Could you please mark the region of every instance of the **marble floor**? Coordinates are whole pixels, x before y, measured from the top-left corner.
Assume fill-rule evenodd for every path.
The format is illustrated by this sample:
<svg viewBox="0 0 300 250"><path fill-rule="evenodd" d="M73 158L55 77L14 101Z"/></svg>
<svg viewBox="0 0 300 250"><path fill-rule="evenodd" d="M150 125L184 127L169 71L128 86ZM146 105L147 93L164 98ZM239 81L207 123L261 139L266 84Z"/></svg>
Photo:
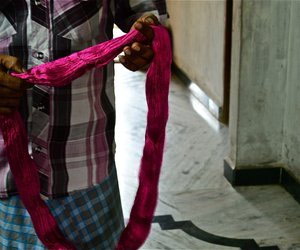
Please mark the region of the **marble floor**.
<svg viewBox="0 0 300 250"><path fill-rule="evenodd" d="M228 128L216 121L191 94L188 88L173 75L169 98L170 114L167 129L166 146L160 181L160 189L159 199L155 215L157 220L165 221L159 217L171 215L176 222L189 221L189 223L176 223L182 226L173 228L167 223L153 223L150 235L141 249L147 250L162 249L207 250L246 249L250 250L261 249L270 249L293 250L300 249L300 205L281 187L277 185L233 188L223 176L223 160L228 154L229 145L228 134ZM139 164L143 149L146 117L145 91L144 86L145 74L141 72L131 72L127 70L120 64L116 64L116 103L117 115L116 138L116 160L124 217L128 219L138 183L137 179ZM230 239L220 239L220 237L252 240L258 247L231 247L215 244L217 242L226 242ZM187 233L191 224L200 231L195 230ZM206 231L210 236L204 235ZM221 236L214 238L213 235Z"/></svg>

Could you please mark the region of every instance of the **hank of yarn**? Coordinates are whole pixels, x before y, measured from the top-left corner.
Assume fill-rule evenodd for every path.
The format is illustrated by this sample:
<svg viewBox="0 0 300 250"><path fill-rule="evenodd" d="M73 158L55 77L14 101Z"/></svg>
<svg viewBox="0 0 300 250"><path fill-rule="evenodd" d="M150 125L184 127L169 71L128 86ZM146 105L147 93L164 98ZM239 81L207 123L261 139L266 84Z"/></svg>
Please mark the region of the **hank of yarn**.
<svg viewBox="0 0 300 250"><path fill-rule="evenodd" d="M154 58L147 73L146 86L146 94L148 109L144 148L139 171L139 185L130 216L129 221L121 235L116 250L136 250L144 243L151 229L151 224L157 203L159 178L162 163L165 138L165 130L168 117L168 96L171 71L172 52L170 38L168 32L164 26L152 26L155 35L152 44ZM21 198L30 215L38 236L45 246L51 249L75 249L73 245L64 238L48 208L39 195L40 189L37 168L28 154L27 147L27 136L19 114L17 112L8 116L0 116L0 125L6 145L7 157ZM120 53L124 47L136 41L142 42L146 39L139 31L134 30L123 36L94 46L60 59L37 66L21 74L13 73L11 74L32 83L56 87L64 86L94 67L102 67L111 61Z"/></svg>

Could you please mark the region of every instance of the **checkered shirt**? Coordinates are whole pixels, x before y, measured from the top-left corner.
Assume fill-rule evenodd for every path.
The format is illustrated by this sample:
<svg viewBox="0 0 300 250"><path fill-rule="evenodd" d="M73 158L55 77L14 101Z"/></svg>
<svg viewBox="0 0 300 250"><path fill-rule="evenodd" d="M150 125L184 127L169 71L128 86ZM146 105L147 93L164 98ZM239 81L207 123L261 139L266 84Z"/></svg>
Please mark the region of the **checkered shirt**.
<svg viewBox="0 0 300 250"><path fill-rule="evenodd" d="M99 183L107 177L114 160L114 135L115 119L114 96L114 69L112 63L105 67L93 69L63 88L55 88L36 85L28 91L21 104L20 111L28 131L30 144L29 150L38 168L41 186L41 195L50 199L67 196L72 191L87 188ZM162 17L166 17L166 8L164 0L1 0L0 7L0 53L7 54L17 57L21 60L25 68L30 68L36 65L57 59L98 43L111 39L113 35L113 25L117 24L123 31L127 32L135 20L146 11L156 11ZM5 154L5 146L0 132L0 198L5 198L18 193Z"/></svg>

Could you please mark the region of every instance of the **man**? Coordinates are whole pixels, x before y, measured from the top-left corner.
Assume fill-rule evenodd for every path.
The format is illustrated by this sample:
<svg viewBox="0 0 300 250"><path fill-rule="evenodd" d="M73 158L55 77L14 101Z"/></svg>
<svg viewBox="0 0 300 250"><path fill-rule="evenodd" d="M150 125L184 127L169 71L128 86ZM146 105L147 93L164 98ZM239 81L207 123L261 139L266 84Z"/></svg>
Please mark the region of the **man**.
<svg viewBox="0 0 300 250"><path fill-rule="evenodd" d="M150 43L154 34L149 24L158 24L157 17L149 14L142 16L143 12L158 9L160 15L166 15L165 3L161 1L97 0L1 0L0 10L0 115L6 115L18 109L21 113L28 131L32 156L38 168L41 186L41 194L55 217L63 234L80 249L113 249L124 227L116 170L114 162L114 131L115 121L113 72L113 63L103 68L93 69L63 88L55 88L36 85L32 86L8 74L12 71L21 72L36 65L57 59L66 55L112 38L112 29L115 22L125 33L134 28L140 30L149 40L144 44L135 43L124 48L125 56L120 57L121 64L133 71L147 68L153 56ZM5 154L4 142L0 130L0 241L1 249L45 249L36 235L28 214L20 200Z"/></svg>

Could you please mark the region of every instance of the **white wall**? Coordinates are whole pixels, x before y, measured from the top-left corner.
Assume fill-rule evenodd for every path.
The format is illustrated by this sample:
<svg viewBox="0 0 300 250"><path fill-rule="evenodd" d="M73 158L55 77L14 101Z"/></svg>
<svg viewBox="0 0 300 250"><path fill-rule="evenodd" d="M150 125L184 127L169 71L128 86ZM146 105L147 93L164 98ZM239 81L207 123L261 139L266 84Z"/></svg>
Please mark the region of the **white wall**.
<svg viewBox="0 0 300 250"><path fill-rule="evenodd" d="M206 93L219 107L223 106L223 89L224 49L225 19L225 0L212 1L210 0L167 0L167 6L170 17L169 21L172 32L173 30L174 54L174 60L177 66L187 74L189 78L201 87Z"/></svg>
<svg viewBox="0 0 300 250"><path fill-rule="evenodd" d="M260 1L234 0L233 39L230 120L231 152L230 158L236 168L248 168L277 163L284 164L296 175L300 178L300 93L299 74L300 45L299 41L300 37L299 27L300 19L300 1L286 0L266 0Z"/></svg>

